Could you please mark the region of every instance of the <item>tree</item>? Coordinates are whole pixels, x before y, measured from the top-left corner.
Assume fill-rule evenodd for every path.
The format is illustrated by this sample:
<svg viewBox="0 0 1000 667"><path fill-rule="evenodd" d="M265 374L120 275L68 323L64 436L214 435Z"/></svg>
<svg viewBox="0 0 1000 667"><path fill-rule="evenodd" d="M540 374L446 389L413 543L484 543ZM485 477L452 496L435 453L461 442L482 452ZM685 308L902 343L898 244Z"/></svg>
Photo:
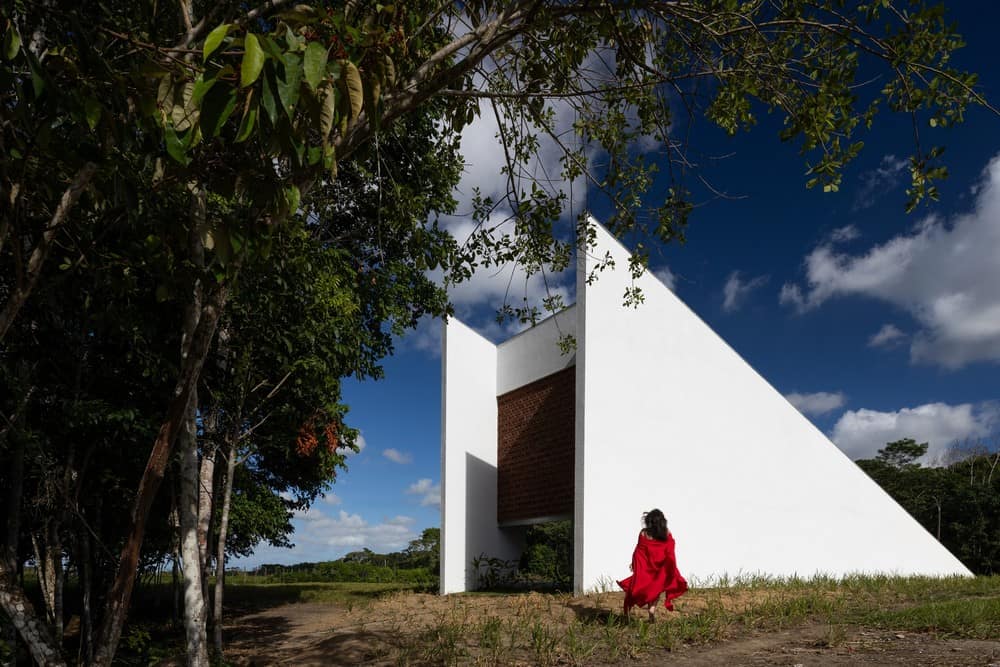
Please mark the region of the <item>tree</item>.
<svg viewBox="0 0 1000 667"><path fill-rule="evenodd" d="M914 460L926 452L926 443L918 444L912 439L904 439L887 444L874 459L856 461L861 468L975 574L994 575L1000 567L1000 478L992 474L1000 460L1000 453L984 447L968 449L963 457L958 450L952 450L953 460L948 465L929 467L920 466Z"/></svg>
<svg viewBox="0 0 1000 667"><path fill-rule="evenodd" d="M422 567L434 572L439 571L440 559L440 528L432 527L423 530L420 537L410 542L404 553L405 557L404 563L406 567Z"/></svg>
<svg viewBox="0 0 1000 667"><path fill-rule="evenodd" d="M876 460L900 470L908 469L920 466L916 461L927 453L928 443L918 443L911 437L891 442L877 452Z"/></svg>
<svg viewBox="0 0 1000 667"><path fill-rule="evenodd" d="M413 320L384 311L379 294L418 313L447 310L434 285L397 280L396 267L415 272L439 268L456 281L487 265L518 261L530 271L557 270L569 262L572 242L555 226L567 194L525 169L545 136L563 152L563 179L585 178L608 194L614 206L611 230L652 242L681 238L692 203L688 149L673 133L672 101L679 99L689 121L702 114L731 133L752 125L759 108L780 112L786 120L781 139L800 141L809 161L809 184L836 190L841 169L862 148L857 135L876 120L880 102L933 127L959 122L968 103L986 103L974 89L975 77L949 67L949 54L962 43L938 8L916 4L903 11L887 0L849 7L838 1L772 3L707 0L684 3L556 3L539 0L452 3L290 2L75 2L68 0L21 0L0 9L3 45L0 73L0 144L6 157L0 166L0 296L3 300L0 340L20 350L30 347L43 305L70 291L66 276L114 277L108 290L137 315L124 322L142 329L143 313L157 312L156 338L144 339L156 391L144 395L140 432L153 432L141 476L124 464L117 479L131 507L114 511L120 551L94 642L94 664L110 664L120 635L161 485L180 441L186 502L181 503L188 567L206 562L203 496L189 492L208 474L197 431L205 387L198 385L228 307L264 264L282 259L298 213L342 256L361 250L376 274L353 283L357 304L374 304L365 320L374 339ZM484 111L497 115L508 161L506 207L513 212L510 226L491 219L499 203L478 197L473 215L478 226L462 248L425 217L386 215L406 208L405 193L382 179L393 129L423 114L422 136L453 146L463 125ZM7 612L22 609L22 636L39 663L58 664L60 651L15 583L10 562L0 562L0 601ZM937 195L932 182L944 174L937 149L917 145L912 163L911 203ZM29 433L42 432L54 446L64 473L80 461L66 441L37 420L3 446L6 460L23 462ZM30 365L6 352L4 380L17 389L5 411L13 415L38 400ZM416 155L394 177L418 190L430 173L434 193L449 179L438 158ZM193 610L203 595L195 576L188 582L190 658L194 665L206 662L204 623ZM72 302L80 349L104 343L92 338L93 304ZM854 88L860 72L881 67L888 82L865 97ZM658 202L645 203L658 163L670 167L670 185ZM554 104L570 105L575 139L563 134L555 120ZM655 161L636 147L642 137L651 137L663 153ZM275 455L259 471L265 479L287 461ZM424 210L447 210L447 201L421 200ZM109 247L108 234L128 239L127 245ZM586 161L595 150L603 151L602 167ZM529 308L509 311L528 320L538 314ZM59 560L60 538L53 534L53 563ZM65 509L64 486L51 498ZM23 497L7 520L16 526ZM584 245L589 233L582 222L577 234ZM631 270L642 271L643 250Z"/></svg>

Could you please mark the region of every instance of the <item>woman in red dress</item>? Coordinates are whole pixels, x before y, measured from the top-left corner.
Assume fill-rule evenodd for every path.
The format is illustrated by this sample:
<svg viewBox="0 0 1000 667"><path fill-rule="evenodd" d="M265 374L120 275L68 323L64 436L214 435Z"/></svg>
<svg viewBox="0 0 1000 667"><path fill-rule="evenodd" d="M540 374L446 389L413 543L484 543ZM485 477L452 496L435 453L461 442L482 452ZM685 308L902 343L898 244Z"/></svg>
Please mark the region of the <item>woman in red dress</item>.
<svg viewBox="0 0 1000 667"><path fill-rule="evenodd" d="M637 545L634 550L630 567L633 575L617 583L625 591L624 612L627 617L632 607L637 606L648 610L650 622L655 620L655 608L661 596L666 609L673 610L672 601L687 591L688 584L676 567L674 538L667 528L667 522L662 512L658 508L643 514L644 529L640 532Z"/></svg>

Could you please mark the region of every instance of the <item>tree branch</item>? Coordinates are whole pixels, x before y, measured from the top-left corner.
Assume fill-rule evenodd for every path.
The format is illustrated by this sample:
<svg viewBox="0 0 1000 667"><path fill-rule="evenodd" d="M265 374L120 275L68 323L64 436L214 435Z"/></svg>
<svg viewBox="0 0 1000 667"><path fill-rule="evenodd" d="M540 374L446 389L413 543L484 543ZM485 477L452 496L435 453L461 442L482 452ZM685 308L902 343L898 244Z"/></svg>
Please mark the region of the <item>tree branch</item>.
<svg viewBox="0 0 1000 667"><path fill-rule="evenodd" d="M97 167L95 163L87 162L77 173L64 193L58 206L46 229L34 249L29 259L25 281L16 288L10 296L0 316L0 341L2 341L19 311L32 291L47 257L54 237L65 222L70 212L96 173Z"/></svg>

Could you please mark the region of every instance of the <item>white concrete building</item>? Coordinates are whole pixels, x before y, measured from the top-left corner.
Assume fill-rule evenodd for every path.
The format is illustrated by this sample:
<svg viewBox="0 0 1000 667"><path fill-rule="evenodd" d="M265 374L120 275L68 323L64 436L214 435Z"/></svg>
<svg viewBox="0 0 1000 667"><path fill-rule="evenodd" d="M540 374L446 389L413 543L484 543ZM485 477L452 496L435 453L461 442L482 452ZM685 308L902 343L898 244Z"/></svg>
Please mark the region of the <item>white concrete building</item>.
<svg viewBox="0 0 1000 667"><path fill-rule="evenodd" d="M633 283L628 268L629 252L595 221L596 246L578 254L577 304L497 346L454 319L445 325L442 386L442 594L470 590L478 585L471 561L481 554L506 559L519 557L525 524L563 518L574 519L574 587L577 592L601 589L626 576L642 512L657 506L665 512L677 541L678 565L684 575L699 581L745 575L802 576L871 573L947 575L971 573L757 373L675 295L647 271L636 283L646 299L637 309L622 306L623 291ZM585 277L608 252L616 266L588 285ZM576 335L576 352L562 356L556 342L565 333Z"/></svg>

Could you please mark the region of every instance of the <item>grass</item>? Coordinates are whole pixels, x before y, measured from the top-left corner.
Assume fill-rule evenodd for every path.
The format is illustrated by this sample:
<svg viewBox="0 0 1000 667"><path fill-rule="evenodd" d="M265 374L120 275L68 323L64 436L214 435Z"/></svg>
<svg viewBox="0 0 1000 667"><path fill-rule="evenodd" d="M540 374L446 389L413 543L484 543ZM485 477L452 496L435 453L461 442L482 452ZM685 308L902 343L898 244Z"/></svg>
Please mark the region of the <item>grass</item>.
<svg viewBox="0 0 1000 667"><path fill-rule="evenodd" d="M638 617L624 618L620 612L621 595L607 592L576 598L567 594L471 594L451 596L445 610L428 617L413 613L409 617L398 597L387 605L400 611L384 647L386 658L398 664L567 664L580 665L636 659L644 655L806 625L822 628L818 646L834 647L844 643L855 629L929 633L935 637L1000 640L1000 577L950 578L862 576L840 579L820 576L809 580L750 577L719 582L726 585L694 589L677 602L678 612L652 624Z"/></svg>
<svg viewBox="0 0 1000 667"><path fill-rule="evenodd" d="M340 633L357 631L370 639L370 660L403 665L495 665L528 664L537 665L615 663L653 656L658 653L808 626L817 647L837 647L857 636L857 630L873 630L886 633L925 633L936 638L1000 640L1000 577L951 578L860 576L841 579L819 576L810 579L757 577L736 578L694 588L676 602L678 614L660 614L657 623L647 623L644 613L627 618L621 614L621 594L608 591L577 597L563 593L475 593L438 597L411 585L369 583L228 583L226 595L227 618L295 602L330 604ZM123 652L137 658L131 664L148 664L158 640L156 631L148 636L140 624L126 639L137 645ZM169 608L169 586L150 585L139 594L164 611Z"/></svg>
<svg viewBox="0 0 1000 667"><path fill-rule="evenodd" d="M225 596L225 604L229 614L238 614L253 610L270 608L282 604L304 602L335 604L352 608L356 605L368 602L391 593L418 591L424 591L423 587L396 583L332 582L317 583L269 584L227 584Z"/></svg>

